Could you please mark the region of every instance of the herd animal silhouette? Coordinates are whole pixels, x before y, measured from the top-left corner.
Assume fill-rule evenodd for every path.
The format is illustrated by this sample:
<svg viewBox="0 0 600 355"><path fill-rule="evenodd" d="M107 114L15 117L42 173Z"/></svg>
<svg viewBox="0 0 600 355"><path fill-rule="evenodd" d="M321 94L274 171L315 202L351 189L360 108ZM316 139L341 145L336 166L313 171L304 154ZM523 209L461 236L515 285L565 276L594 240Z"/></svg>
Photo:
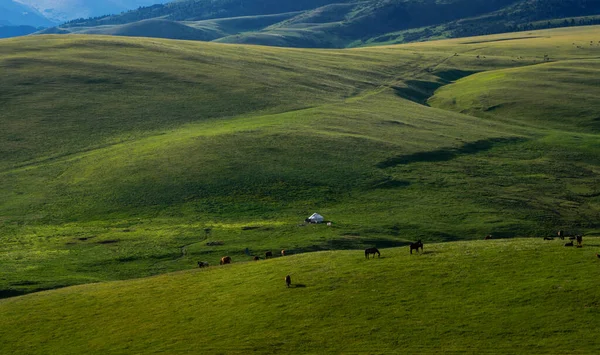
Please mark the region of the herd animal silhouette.
<svg viewBox="0 0 600 355"><path fill-rule="evenodd" d="M582 247L583 236L578 234L578 235L568 237L571 241L564 244L565 247L574 246L574 241L576 241L578 249ZM375 246L364 250L365 258L370 259L371 254L375 259L375 254L377 254L378 258L382 256L380 252ZM423 252L423 244L420 239L416 242L409 244L409 251L412 256L413 250ZM230 256L223 256L220 261L220 265L230 264L232 260ZM562 229L557 232L557 237L563 241L565 238L565 233ZM286 287L290 288L291 283L291 278L289 274L285 278ZM198 267L202 268L209 266L208 262L198 261ZM267 251L265 254L265 260L273 257L272 251ZM545 236L542 240L554 240L554 237ZM489 240L493 238L491 234L485 236L484 240ZM280 250L281 257L286 256L286 250ZM260 257L254 255L253 260L256 261L260 260ZM598 258L600 258L600 254L596 254Z"/></svg>
<svg viewBox="0 0 600 355"><path fill-rule="evenodd" d="M577 248L582 248L583 246L582 242L583 238L582 234L578 234L574 236L570 236L567 238L571 241L564 244L565 248L566 247L574 246L574 242L575 240L577 244ZM557 237L562 240L566 239L565 238L565 233L562 229L557 232ZM544 240L552 240L555 238L549 237L544 237Z"/></svg>

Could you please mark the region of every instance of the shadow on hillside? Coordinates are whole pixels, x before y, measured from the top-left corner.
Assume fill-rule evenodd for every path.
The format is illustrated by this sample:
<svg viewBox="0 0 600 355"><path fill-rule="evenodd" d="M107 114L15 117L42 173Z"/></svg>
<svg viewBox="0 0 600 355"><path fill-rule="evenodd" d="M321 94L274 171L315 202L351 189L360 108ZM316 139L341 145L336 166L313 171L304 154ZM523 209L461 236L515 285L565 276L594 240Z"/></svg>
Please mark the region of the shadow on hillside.
<svg viewBox="0 0 600 355"><path fill-rule="evenodd" d="M471 155L490 150L496 146L526 142L526 138L514 137L509 138L493 138L467 143L461 147L455 148L450 148L424 152L419 152L411 154L398 156L389 158L379 163L375 166L382 169L408 164L422 162L437 162L448 161L462 155Z"/></svg>
<svg viewBox="0 0 600 355"><path fill-rule="evenodd" d="M439 82L426 81L416 80L409 80L405 82L406 86L402 87L398 86L394 87L393 88L396 94L402 98L421 104L426 105L427 101L434 93L440 87L445 85L445 83Z"/></svg>
<svg viewBox="0 0 600 355"><path fill-rule="evenodd" d="M439 71L431 73L441 79L438 81L412 80L408 80L404 82L405 86L398 86L392 87L397 95L403 98L420 104L429 106L426 101L435 94L435 91L441 87L468 76L477 73L477 71L466 71L455 69L450 69L448 70Z"/></svg>
<svg viewBox="0 0 600 355"><path fill-rule="evenodd" d="M456 69L450 69L448 70L444 70L435 72L435 75L447 83L450 83L474 74L478 73L480 71L468 71Z"/></svg>
<svg viewBox="0 0 600 355"><path fill-rule="evenodd" d="M43 285L36 287L28 288L24 288L20 289L20 286L30 286L39 285L39 283L34 281L20 281L22 282L11 283L9 287L12 286L16 286L17 288L0 289L0 299L15 297L20 296L27 294L58 289L66 287L76 285L74 284L59 284L53 285L49 287L44 287Z"/></svg>
<svg viewBox="0 0 600 355"><path fill-rule="evenodd" d="M0 299L8 298L13 297L20 296L25 294L28 293L23 291L11 289L1 289L0 292Z"/></svg>
<svg viewBox="0 0 600 355"><path fill-rule="evenodd" d="M306 288L306 285L304 284L291 284L289 288Z"/></svg>

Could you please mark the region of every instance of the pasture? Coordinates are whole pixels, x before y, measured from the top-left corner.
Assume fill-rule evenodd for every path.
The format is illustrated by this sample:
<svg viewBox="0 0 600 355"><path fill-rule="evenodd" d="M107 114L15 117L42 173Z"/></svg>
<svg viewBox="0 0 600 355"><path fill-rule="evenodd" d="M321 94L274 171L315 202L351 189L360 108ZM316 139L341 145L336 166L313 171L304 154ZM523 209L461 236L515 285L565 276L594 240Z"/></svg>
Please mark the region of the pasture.
<svg viewBox="0 0 600 355"><path fill-rule="evenodd" d="M600 261L594 253L600 249L600 238L587 237L582 249L562 247L562 240L544 241L540 238L466 241L424 245L424 252L410 255L408 247L381 249L381 258L365 259L361 250L317 252L185 271L141 279L83 285L0 300L0 349L13 354L61 354L86 352L92 354L169 353L368 353L372 354L407 353L477 353L594 354L600 346L598 335L600 297L597 284L600 273ZM283 278L289 274L293 283L288 289Z"/></svg>
<svg viewBox="0 0 600 355"><path fill-rule="evenodd" d="M599 231L600 202L598 169L600 156L596 117L598 88L594 81L600 47L582 45L599 39L597 26L350 50L307 50L150 39L94 36L37 36L0 41L0 192L0 295L4 297L79 284L136 278L195 268L200 260L216 266L223 255L231 255L234 265L270 251L286 250L293 255L311 251L398 247L420 239L425 243L477 239L489 234L502 238L548 236L560 229L590 235ZM300 225L313 211L323 214L334 225ZM562 92L573 92L572 100L559 100Z"/></svg>

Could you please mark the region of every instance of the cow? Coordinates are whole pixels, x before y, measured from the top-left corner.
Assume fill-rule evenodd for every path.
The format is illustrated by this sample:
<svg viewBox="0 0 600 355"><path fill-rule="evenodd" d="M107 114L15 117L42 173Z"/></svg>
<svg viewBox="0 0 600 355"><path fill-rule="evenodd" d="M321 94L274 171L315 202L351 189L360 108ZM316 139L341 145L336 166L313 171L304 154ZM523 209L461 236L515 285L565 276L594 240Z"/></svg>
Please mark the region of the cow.
<svg viewBox="0 0 600 355"><path fill-rule="evenodd" d="M571 242L565 243L564 246L566 247L570 247L574 246L574 244L572 240Z"/></svg>
<svg viewBox="0 0 600 355"><path fill-rule="evenodd" d="M281 250L281 256L286 256L286 251L285 250Z"/></svg>
<svg viewBox="0 0 600 355"><path fill-rule="evenodd" d="M547 240L552 240L555 238L551 237L545 237L542 239Z"/></svg>
<svg viewBox="0 0 600 355"><path fill-rule="evenodd" d="M488 240L492 239L492 235L491 234L487 234L489 235L485 236L484 240Z"/></svg>
<svg viewBox="0 0 600 355"><path fill-rule="evenodd" d="M208 266L210 265L206 262L200 261L197 262L199 268L209 267Z"/></svg>
<svg viewBox="0 0 600 355"><path fill-rule="evenodd" d="M254 256L253 259L255 261L257 261L261 259L257 256Z"/></svg>
<svg viewBox="0 0 600 355"><path fill-rule="evenodd" d="M271 251L267 251L265 254L265 259L272 257L272 253Z"/></svg>
<svg viewBox="0 0 600 355"><path fill-rule="evenodd" d="M220 265L230 264L232 260L231 261L231 257L227 256L223 256L225 257L222 257L220 261Z"/></svg>
<svg viewBox="0 0 600 355"><path fill-rule="evenodd" d="M289 288L291 284L291 279L290 275L287 275L285 278L286 286Z"/></svg>

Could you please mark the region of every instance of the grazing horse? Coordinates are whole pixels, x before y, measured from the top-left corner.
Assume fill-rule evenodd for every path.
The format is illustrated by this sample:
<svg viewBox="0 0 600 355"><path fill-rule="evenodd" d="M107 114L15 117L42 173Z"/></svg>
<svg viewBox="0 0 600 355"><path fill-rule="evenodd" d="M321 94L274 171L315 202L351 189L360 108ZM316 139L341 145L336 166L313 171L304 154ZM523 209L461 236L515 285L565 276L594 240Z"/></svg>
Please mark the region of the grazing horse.
<svg viewBox="0 0 600 355"><path fill-rule="evenodd" d="M207 267L210 265L206 262L200 261L197 262L199 268Z"/></svg>
<svg viewBox="0 0 600 355"><path fill-rule="evenodd" d="M285 278L286 286L289 288L291 284L291 279L290 275L287 275Z"/></svg>
<svg viewBox="0 0 600 355"><path fill-rule="evenodd" d="M421 240L419 240L415 243L410 243L410 254L412 254L413 249L416 249L418 253L419 252L419 248L421 248L421 253L423 250L423 244Z"/></svg>
<svg viewBox="0 0 600 355"><path fill-rule="evenodd" d="M271 251L267 251L265 254L265 259L270 258L268 257L272 257L272 253Z"/></svg>
<svg viewBox="0 0 600 355"><path fill-rule="evenodd" d="M373 256L374 259L376 253L377 255L378 253L378 257L380 257L380 253L378 249L376 248L368 248L366 249L365 250L365 256L368 260L370 258L370 254L374 255Z"/></svg>
<svg viewBox="0 0 600 355"><path fill-rule="evenodd" d="M286 256L286 251L285 250L281 250L281 256Z"/></svg>
<svg viewBox="0 0 600 355"><path fill-rule="evenodd" d="M222 257L220 261L220 265L230 264L231 262L231 257L227 256L223 256L225 257Z"/></svg>

